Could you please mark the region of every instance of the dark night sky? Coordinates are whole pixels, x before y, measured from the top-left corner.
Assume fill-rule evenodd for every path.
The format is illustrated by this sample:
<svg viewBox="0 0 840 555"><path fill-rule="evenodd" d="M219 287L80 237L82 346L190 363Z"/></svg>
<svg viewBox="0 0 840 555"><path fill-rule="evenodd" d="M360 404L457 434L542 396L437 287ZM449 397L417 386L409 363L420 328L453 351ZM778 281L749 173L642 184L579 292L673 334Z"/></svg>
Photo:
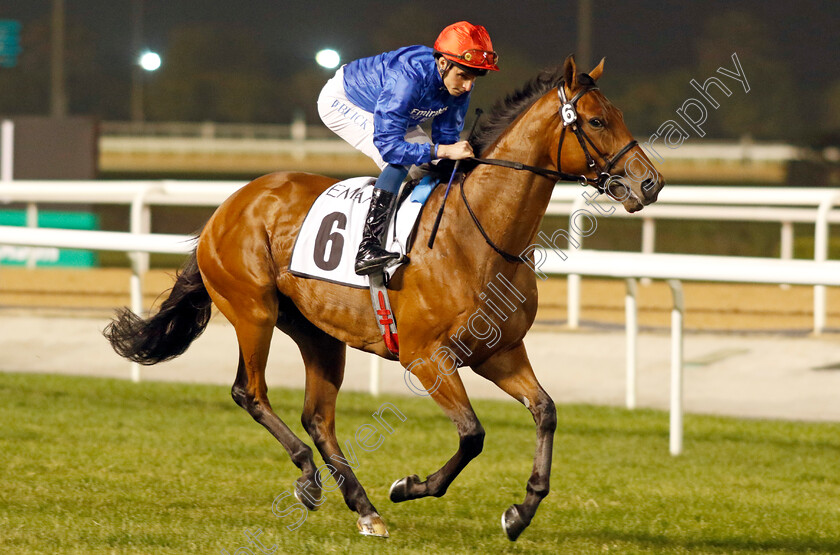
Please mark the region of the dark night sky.
<svg viewBox="0 0 840 555"><path fill-rule="evenodd" d="M145 34L150 45L164 53L169 28L195 22L223 22L257 35L281 59L290 61L311 59L313 52L323 45L333 45L351 58L376 53L371 38L389 15L414 4L432 21L441 25L464 18L487 26L504 62L506 48L514 47L540 66L558 63L575 48L576 2L572 0L520 0L505 2L430 0L420 3L408 1L328 0L297 2L270 0L145 0ZM676 1L648 0L593 0L594 22L593 55L608 57L609 67L648 72L682 64L695 48L695 38L710 15L738 8L752 12L771 28L778 46L800 80L819 84L840 77L840 57L838 53L838 30L840 26L840 3L835 0L732 0ZM67 18L93 30L104 48L109 49L116 61L130 46L130 0L65 0ZM14 18L26 22L49 13L50 0L0 0L0 18Z"/></svg>
<svg viewBox="0 0 840 555"><path fill-rule="evenodd" d="M717 115L716 124L751 110L780 123L763 135L784 135L789 121L808 131L815 120L836 127L840 121L840 101L832 101L831 91L840 91L840 57L838 51L840 20L840 0L671 0L593 0L592 61L607 57L604 88L619 97L631 86L651 82L655 90L638 102L634 113L649 111L651 123L658 123L692 91L687 82L692 78L704 81L719 66L732 67L731 52L757 53L744 68L746 74L757 78L749 98L732 99L729 115ZM253 38L271 61L262 69L288 96L274 104L281 107L304 105L312 109L318 88L295 86L294 76L309 70L311 80L321 81L313 60L316 51L327 46L341 51L344 62L408 44L432 44L437 33L447 24L464 19L487 26L500 57L501 70L492 88L477 90L476 102L492 101L517 86L539 69L557 65L577 47L577 0L526 0L483 2L468 0L429 0L422 2L403 0L321 0L302 2L279 0L144 0L144 43L161 54L166 64L171 31L195 24L211 24ZM124 105L133 57L131 47L131 0L65 0L67 29L84 29L101 73L111 78L109 83L85 82L84 86L100 87L98 104L82 105L78 110L101 110L103 105ZM51 0L0 0L0 19L19 19L27 30L48 25ZM735 11L751 17L743 27L710 25L715 18L732 16ZM238 72L236 56L229 56L227 71ZM733 124L729 130L717 130L731 135L747 125ZM793 111L779 110L792 97ZM705 33L708 49L698 47ZM699 59L711 49L703 68ZM48 35L38 35L44 49ZM2 97L3 72L0 68L0 93ZM660 112L653 116L657 100Z"/></svg>

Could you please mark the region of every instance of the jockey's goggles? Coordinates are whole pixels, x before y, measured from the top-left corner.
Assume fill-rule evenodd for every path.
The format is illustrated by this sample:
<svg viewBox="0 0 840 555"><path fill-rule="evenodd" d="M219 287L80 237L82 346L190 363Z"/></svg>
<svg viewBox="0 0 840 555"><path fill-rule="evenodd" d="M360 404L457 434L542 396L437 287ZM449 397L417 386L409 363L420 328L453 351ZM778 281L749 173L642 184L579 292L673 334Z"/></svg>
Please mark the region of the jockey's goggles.
<svg viewBox="0 0 840 555"><path fill-rule="evenodd" d="M475 49L465 50L461 55L452 55L452 56L471 64L490 65L495 65L498 60L498 53L491 51L487 51Z"/></svg>

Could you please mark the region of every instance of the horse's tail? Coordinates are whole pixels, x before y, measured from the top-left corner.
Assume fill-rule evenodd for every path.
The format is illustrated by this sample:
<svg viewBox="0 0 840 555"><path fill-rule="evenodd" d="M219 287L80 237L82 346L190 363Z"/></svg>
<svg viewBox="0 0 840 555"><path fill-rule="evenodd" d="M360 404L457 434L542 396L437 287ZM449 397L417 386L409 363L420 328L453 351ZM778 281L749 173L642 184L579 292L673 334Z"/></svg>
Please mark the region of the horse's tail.
<svg viewBox="0 0 840 555"><path fill-rule="evenodd" d="M184 352L187 348L205 329L211 316L211 300L201 277L194 251L187 261L178 272L176 281L168 297L162 304L159 311L147 319L141 318L126 308L118 310L116 316L103 332L113 348L120 356L144 365L151 365L176 357Z"/></svg>

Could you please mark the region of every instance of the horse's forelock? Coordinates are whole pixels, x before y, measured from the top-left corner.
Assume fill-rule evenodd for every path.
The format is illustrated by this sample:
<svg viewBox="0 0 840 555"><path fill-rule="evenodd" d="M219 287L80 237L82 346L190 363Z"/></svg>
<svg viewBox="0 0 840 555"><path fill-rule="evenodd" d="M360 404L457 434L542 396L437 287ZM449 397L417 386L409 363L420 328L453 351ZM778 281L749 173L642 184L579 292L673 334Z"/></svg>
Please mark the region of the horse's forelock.
<svg viewBox="0 0 840 555"><path fill-rule="evenodd" d="M590 74L584 73L579 73L577 76L577 83L579 86L588 88L597 86L595 80L591 78Z"/></svg>

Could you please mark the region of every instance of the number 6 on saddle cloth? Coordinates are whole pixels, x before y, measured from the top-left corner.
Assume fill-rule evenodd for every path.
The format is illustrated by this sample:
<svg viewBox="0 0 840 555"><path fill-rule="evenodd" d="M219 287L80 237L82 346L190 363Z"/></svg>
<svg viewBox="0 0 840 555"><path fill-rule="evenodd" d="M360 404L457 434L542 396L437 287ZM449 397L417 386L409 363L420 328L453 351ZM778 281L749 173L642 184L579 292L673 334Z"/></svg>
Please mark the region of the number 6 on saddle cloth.
<svg viewBox="0 0 840 555"><path fill-rule="evenodd" d="M370 288L377 323L387 346L393 354L398 354L398 336L385 285L385 277L382 273L368 276L357 276L354 271L354 261L360 242L375 179L370 177L357 177L336 183L324 191L311 206L296 239L290 262L290 272L298 276L322 280L358 288ZM407 255L414 239L413 234L424 204L433 187L433 181L428 175L411 190L411 195L400 195L401 202L389 224L385 246L387 250ZM398 262L386 268L385 273L389 278L402 263ZM408 261L406 257L401 257L402 262Z"/></svg>

